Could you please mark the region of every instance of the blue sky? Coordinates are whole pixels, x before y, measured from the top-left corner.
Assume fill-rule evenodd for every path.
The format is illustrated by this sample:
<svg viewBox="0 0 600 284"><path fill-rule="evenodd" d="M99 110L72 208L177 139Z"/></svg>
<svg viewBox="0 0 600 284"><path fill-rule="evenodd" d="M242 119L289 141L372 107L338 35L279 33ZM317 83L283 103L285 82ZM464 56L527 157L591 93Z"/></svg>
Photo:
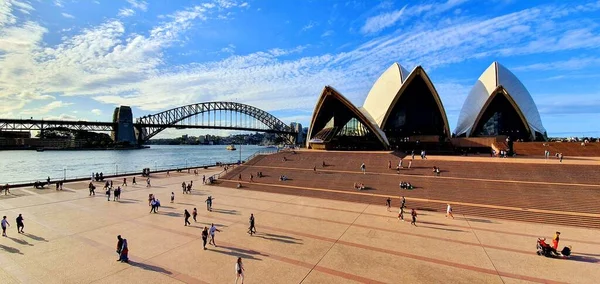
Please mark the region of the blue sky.
<svg viewBox="0 0 600 284"><path fill-rule="evenodd" d="M218 0L214 1L66 0L0 0L0 116L97 120L109 121L116 105L131 105L136 117L191 103L217 100L247 103L268 111L287 122L298 121L306 125L323 86L332 85L359 107L377 77L395 61L410 70L421 64L434 83L441 97L453 130L463 102L472 85L491 62L498 61L515 73L532 94L550 136L583 135L600 136L600 1L479 1L457 0L431 1L257 1ZM197 130L173 131L162 135L196 134Z"/></svg>

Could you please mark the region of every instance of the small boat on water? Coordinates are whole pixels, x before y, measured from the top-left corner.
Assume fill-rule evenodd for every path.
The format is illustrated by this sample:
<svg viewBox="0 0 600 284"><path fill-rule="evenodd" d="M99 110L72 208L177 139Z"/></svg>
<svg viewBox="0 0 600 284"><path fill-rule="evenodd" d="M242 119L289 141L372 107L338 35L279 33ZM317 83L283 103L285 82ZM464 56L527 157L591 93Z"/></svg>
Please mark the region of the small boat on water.
<svg viewBox="0 0 600 284"><path fill-rule="evenodd" d="M44 152L44 148L37 148L36 151L39 152Z"/></svg>
<svg viewBox="0 0 600 284"><path fill-rule="evenodd" d="M235 151L236 149L234 145L233 144L226 147L226 149L230 151Z"/></svg>

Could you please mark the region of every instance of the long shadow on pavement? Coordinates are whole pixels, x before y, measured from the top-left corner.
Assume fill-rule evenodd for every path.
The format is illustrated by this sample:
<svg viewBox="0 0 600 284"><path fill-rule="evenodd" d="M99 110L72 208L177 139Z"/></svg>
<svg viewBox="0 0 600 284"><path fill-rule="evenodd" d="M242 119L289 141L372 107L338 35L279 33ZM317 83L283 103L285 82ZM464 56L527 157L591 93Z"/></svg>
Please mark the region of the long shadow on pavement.
<svg viewBox="0 0 600 284"><path fill-rule="evenodd" d="M231 210L221 209L217 209L213 208L212 211L212 212L226 214L235 215L239 215L237 210Z"/></svg>
<svg viewBox="0 0 600 284"><path fill-rule="evenodd" d="M152 271L160 273L169 275L173 274L172 272L165 269L161 267L139 262L135 262L130 260L129 263L131 266L143 269L145 270Z"/></svg>
<svg viewBox="0 0 600 284"><path fill-rule="evenodd" d="M263 256L268 257L268 255L260 253L260 252L252 250L241 249L233 247L221 246L220 246L216 248L208 246L207 247L210 251L224 254L244 258L242 259L247 259L263 261L262 260L261 258L254 257L257 256ZM218 250L219 248L221 249L230 250L228 251Z"/></svg>
<svg viewBox="0 0 600 284"><path fill-rule="evenodd" d="M21 239L14 238L12 237L7 237L10 239L15 242L20 244L23 245L33 246L33 244L31 244L25 240Z"/></svg>
<svg viewBox="0 0 600 284"><path fill-rule="evenodd" d="M37 236L29 233L23 233L23 235L37 241L48 242L48 240L42 237Z"/></svg>
<svg viewBox="0 0 600 284"><path fill-rule="evenodd" d="M288 244L302 244L301 239L296 238L288 236L273 234L266 233L268 234L255 234L254 237L262 238L262 239L280 242Z"/></svg>
<svg viewBox="0 0 600 284"><path fill-rule="evenodd" d="M23 255L21 254L23 254L19 249L6 246L5 246L1 244L0 245L0 249L1 249L9 253L15 253Z"/></svg>

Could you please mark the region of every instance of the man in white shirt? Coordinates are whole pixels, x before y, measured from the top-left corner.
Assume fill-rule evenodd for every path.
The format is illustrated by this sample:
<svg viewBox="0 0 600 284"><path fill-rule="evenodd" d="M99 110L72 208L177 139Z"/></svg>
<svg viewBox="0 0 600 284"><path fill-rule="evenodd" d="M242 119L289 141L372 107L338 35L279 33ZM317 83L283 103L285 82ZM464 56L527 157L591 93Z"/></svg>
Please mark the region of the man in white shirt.
<svg viewBox="0 0 600 284"><path fill-rule="evenodd" d="M215 241L215 233L216 231L221 232L220 230L215 227L214 222L212 225L211 223L211 228L209 230L210 239L209 244L211 244L217 247Z"/></svg>

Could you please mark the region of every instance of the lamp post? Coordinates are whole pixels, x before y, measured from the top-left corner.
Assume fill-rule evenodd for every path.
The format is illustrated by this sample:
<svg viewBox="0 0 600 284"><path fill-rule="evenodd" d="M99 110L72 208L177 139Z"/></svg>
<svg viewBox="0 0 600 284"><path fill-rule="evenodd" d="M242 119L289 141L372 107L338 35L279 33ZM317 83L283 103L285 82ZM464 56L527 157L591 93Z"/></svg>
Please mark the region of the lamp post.
<svg viewBox="0 0 600 284"><path fill-rule="evenodd" d="M239 157L239 163L241 166L242 162L242 140L240 137L240 142Z"/></svg>
<svg viewBox="0 0 600 284"><path fill-rule="evenodd" d="M118 175L118 164L115 164L115 175Z"/></svg>
<svg viewBox="0 0 600 284"><path fill-rule="evenodd" d="M155 173L157 170L157 163L158 162L154 161L155 169Z"/></svg>
<svg viewBox="0 0 600 284"><path fill-rule="evenodd" d="M63 180L66 180L66 167L63 167Z"/></svg>

